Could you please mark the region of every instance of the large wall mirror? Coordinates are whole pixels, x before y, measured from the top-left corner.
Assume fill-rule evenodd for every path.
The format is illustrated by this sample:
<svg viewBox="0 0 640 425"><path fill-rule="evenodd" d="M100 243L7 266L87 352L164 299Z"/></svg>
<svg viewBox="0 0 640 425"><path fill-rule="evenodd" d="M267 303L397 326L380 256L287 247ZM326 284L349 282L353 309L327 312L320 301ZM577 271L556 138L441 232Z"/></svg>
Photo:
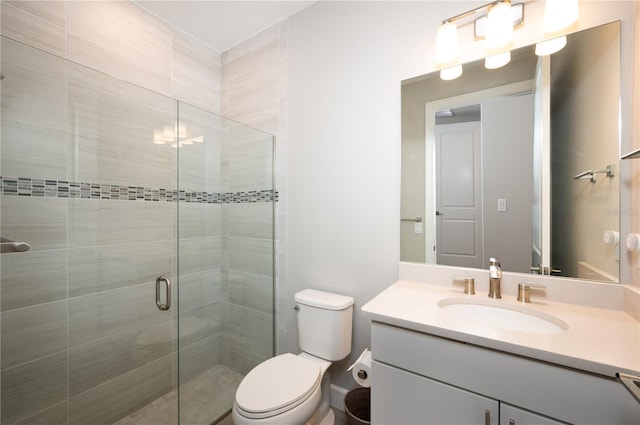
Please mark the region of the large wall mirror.
<svg viewBox="0 0 640 425"><path fill-rule="evenodd" d="M486 70L482 61L465 65L463 76L453 81L440 80L438 72L402 81L402 158L401 261L485 268L490 257L498 257L505 271L548 274L608 282L619 282L620 128L620 22L615 22L571 34L564 49L548 57L536 57L533 45L513 51L511 63L497 70Z"/></svg>

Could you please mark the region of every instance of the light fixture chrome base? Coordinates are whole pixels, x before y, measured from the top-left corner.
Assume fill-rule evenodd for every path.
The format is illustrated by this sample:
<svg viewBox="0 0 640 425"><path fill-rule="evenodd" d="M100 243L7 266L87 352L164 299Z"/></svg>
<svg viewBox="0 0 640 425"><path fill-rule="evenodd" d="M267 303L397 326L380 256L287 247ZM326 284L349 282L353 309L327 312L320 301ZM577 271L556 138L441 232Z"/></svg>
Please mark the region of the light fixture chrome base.
<svg viewBox="0 0 640 425"><path fill-rule="evenodd" d="M511 10L513 25L514 29L517 29L524 25L524 3L520 3L511 5ZM486 14L474 20L474 40L485 40L486 28L487 16Z"/></svg>

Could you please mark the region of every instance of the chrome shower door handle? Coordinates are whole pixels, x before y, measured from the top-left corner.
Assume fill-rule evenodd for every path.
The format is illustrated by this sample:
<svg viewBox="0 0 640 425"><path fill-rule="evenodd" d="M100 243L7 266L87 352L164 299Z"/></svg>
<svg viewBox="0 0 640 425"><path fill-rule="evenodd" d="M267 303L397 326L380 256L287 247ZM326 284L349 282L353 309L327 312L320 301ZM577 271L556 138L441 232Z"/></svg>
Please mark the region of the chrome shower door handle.
<svg viewBox="0 0 640 425"><path fill-rule="evenodd" d="M156 280L156 304L160 311L168 311L171 307L171 282L169 278L161 274ZM162 303L161 294L161 285L164 281L165 285L166 291L166 299L165 303Z"/></svg>

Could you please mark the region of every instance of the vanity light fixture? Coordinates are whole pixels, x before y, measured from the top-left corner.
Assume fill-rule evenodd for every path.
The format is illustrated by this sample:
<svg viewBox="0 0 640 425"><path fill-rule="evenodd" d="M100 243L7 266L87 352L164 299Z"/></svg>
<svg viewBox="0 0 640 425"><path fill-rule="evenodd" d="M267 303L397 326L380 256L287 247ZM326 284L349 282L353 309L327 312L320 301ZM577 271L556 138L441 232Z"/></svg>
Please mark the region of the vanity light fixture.
<svg viewBox="0 0 640 425"><path fill-rule="evenodd" d="M502 66L510 61L509 49L512 42L514 28L518 28L524 21L524 3L512 5L510 0L497 0L453 17L443 21L441 26L438 30L436 38L436 65L440 70L440 77L444 80L452 80L462 75L462 67L459 61L459 55L458 26L455 22L471 16L479 16L474 21L474 36L476 40L486 39L488 60L487 67L495 68Z"/></svg>
<svg viewBox="0 0 640 425"><path fill-rule="evenodd" d="M510 0L496 0L490 3L465 12L443 21L436 38L436 66L440 71L440 77L444 80L450 80L459 77L462 73L462 68L459 57L458 27L464 18L474 17L474 40L485 40L485 67L489 69L496 69L509 63L511 59L510 50L512 46L514 30L524 25L524 2L512 4ZM566 43L566 34L578 21L578 0L546 0L543 23L543 41L536 44L536 55L548 55L559 51Z"/></svg>
<svg viewBox="0 0 640 425"><path fill-rule="evenodd" d="M544 41L537 43L535 50L536 55L543 56L552 54L562 49L567 44L566 33L577 23L579 15L578 8L578 0L546 0L543 21L543 35Z"/></svg>

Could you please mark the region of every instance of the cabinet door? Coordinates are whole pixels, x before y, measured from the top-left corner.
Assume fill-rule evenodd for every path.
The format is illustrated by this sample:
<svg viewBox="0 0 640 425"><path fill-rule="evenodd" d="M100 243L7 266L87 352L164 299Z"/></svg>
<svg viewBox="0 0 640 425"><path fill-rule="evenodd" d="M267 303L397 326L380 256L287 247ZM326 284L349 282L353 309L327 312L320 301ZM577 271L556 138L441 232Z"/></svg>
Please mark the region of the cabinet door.
<svg viewBox="0 0 640 425"><path fill-rule="evenodd" d="M504 403L500 403L500 425L557 425L565 423L561 422L515 407Z"/></svg>
<svg viewBox="0 0 640 425"><path fill-rule="evenodd" d="M372 374L371 419L372 424L414 425L429 424L475 424L498 425L499 415L499 403L494 400L399 369L374 361Z"/></svg>

